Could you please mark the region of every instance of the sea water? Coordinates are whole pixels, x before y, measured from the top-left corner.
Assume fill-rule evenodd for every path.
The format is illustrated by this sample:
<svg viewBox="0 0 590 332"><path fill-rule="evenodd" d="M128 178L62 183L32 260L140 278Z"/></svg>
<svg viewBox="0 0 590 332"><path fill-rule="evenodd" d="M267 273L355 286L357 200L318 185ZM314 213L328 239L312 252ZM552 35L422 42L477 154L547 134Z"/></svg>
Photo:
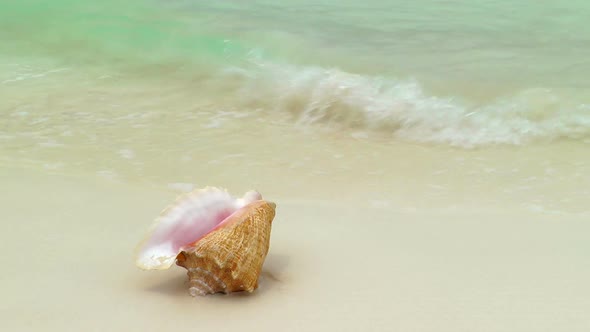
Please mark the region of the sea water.
<svg viewBox="0 0 590 332"><path fill-rule="evenodd" d="M345 197L378 205L418 208L436 202L443 208L465 208L474 202L495 208L511 204L544 213L589 213L584 203L590 195L590 5L585 1L546 1L468 0L264 1L133 0L125 1L53 0L0 1L0 167L101 177L107 180L147 183L164 188L191 188L195 186L223 184L228 187L256 187L280 195L290 193L322 199Z"/></svg>

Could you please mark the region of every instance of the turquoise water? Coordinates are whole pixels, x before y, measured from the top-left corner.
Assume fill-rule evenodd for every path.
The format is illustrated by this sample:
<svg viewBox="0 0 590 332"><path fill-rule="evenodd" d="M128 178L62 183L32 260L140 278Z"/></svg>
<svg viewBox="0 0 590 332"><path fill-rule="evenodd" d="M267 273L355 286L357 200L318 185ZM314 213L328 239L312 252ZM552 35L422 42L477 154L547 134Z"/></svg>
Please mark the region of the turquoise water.
<svg viewBox="0 0 590 332"><path fill-rule="evenodd" d="M0 93L4 100L2 114L15 114L33 92L54 91L79 95L80 81L90 88L102 86L104 77L117 77L120 85L132 89L137 81L163 86L162 93L190 89L182 98L207 101L211 110L228 109L239 112L255 111L277 116L297 126L377 133L394 140L468 147L482 147L498 144L531 144L566 139L588 142L590 135L590 22L590 5L584 1L557 2L487 0L483 1L280 1L125 1L24 0L1 2L0 11ZM173 117L175 108L159 109ZM112 115L99 107L91 112ZM7 123L3 128L4 136L11 136ZM39 106L38 112L47 112L47 108Z"/></svg>

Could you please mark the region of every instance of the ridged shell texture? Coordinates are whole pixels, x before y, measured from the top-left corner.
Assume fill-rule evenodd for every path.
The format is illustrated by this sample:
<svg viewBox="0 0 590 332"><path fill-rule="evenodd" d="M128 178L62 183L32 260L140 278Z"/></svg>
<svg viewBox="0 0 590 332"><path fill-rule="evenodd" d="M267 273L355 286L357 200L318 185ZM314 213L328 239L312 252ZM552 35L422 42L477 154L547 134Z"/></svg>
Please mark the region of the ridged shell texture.
<svg viewBox="0 0 590 332"><path fill-rule="evenodd" d="M218 293L227 293L241 291L253 292L258 286L258 279L266 256L269 249L271 225L275 215L275 203L259 200L245 206L229 217L215 229L194 243L185 247L177 257L177 265L184 267L188 270L189 282L189 293L194 296Z"/></svg>

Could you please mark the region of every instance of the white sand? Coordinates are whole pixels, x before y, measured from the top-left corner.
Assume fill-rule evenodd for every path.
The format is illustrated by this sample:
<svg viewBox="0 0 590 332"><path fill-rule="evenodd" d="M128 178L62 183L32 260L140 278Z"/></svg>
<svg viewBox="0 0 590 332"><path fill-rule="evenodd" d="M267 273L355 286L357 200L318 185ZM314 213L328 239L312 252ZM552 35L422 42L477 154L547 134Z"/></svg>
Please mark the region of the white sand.
<svg viewBox="0 0 590 332"><path fill-rule="evenodd" d="M259 290L250 295L221 295L193 298L188 295L184 270L178 266L166 271L141 271L133 265L133 250L153 218L176 196L172 193L89 178L44 175L37 172L0 169L3 221L0 225L0 243L3 254L2 293L0 319L3 331L397 331L588 331L590 327L590 246L587 239L590 225L583 216L565 217L518 211L405 211L401 208L353 206L337 200L327 201L278 199L270 252L265 265Z"/></svg>

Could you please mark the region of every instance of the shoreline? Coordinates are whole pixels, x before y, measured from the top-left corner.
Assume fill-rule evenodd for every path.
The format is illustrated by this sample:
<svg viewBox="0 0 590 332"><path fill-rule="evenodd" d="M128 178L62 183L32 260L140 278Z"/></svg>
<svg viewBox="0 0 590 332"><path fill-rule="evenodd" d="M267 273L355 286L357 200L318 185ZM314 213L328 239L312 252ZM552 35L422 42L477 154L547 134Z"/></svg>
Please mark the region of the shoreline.
<svg viewBox="0 0 590 332"><path fill-rule="evenodd" d="M0 167L10 174L24 168L30 173L50 174L71 179L94 179L98 182L125 184L148 191L161 191L173 195L210 185L226 188L233 194L255 189L272 197L294 203L314 200L317 204L338 206L345 202L363 208L392 208L407 212L430 210L440 213L470 211L492 213L506 209L563 217L590 216L586 203L590 190L590 161L585 153L588 144L581 142L562 141L546 144L512 147L501 146L475 150L467 150L436 146L423 146L401 142L387 143L370 139L360 140L321 133L308 135L293 129L285 131L283 127L263 126L264 135L269 138L261 148L259 138L229 129L212 133L199 139L200 144L195 146L190 138L178 140L175 150L156 153L142 146L126 145L136 156L130 159L116 156L118 142L107 142L108 150L89 153L61 148L50 149L51 154L36 153L26 159L16 146L0 159ZM223 141L220 147L215 141Z"/></svg>

